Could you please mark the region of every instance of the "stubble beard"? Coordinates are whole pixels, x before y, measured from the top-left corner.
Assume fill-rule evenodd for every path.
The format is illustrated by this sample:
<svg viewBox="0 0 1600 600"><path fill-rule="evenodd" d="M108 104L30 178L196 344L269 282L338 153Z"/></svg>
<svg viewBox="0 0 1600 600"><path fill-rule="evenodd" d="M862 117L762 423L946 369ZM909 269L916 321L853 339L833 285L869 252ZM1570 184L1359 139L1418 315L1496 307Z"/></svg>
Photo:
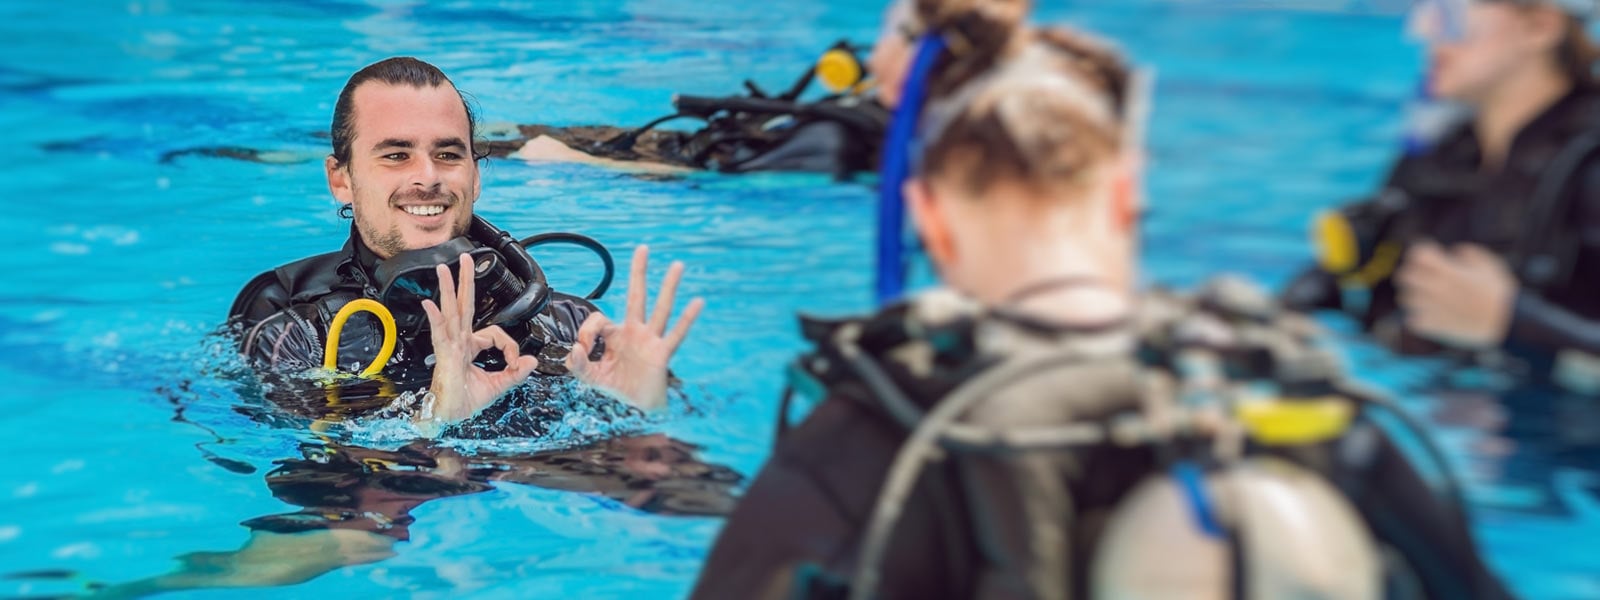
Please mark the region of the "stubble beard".
<svg viewBox="0 0 1600 600"><path fill-rule="evenodd" d="M394 223L386 230L379 230L368 220L363 217L361 211L355 209L354 218L358 231L369 248L389 259L408 250L398 222ZM451 210L458 210L464 201L448 192L418 194L413 192L410 196L422 196L428 199L448 196L451 200L449 204ZM460 237L466 234L470 224L470 218L450 222L450 238ZM384 209L393 208L397 200L407 193L395 193L385 200ZM351 181L351 190L353 195L360 198L360 191L352 176Z"/></svg>

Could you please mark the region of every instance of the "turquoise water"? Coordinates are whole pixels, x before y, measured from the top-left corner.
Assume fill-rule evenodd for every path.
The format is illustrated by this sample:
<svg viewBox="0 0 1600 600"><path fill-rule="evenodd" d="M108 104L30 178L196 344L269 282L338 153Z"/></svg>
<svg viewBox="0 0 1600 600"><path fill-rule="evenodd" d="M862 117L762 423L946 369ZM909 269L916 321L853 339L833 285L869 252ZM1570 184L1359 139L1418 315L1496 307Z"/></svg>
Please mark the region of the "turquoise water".
<svg viewBox="0 0 1600 600"><path fill-rule="evenodd" d="M227 361L204 342L243 282L262 269L339 246L348 225L336 216L318 162L270 165L170 153L201 146L245 146L315 156L338 89L351 71L388 55L413 54L439 65L476 98L486 121L638 124L665 111L672 93L731 94L745 77L778 88L836 38L870 39L878 14L847 1L754 3L729 0L602 2L222 2L6 3L0 6L0 129L10 134L0 150L12 199L0 231L17 249L0 293L0 436L10 442L0 485L0 563L6 572L57 570L61 576L0 580L0 595L81 591L83 581L121 582L168 572L181 554L235 549L246 541L245 519L296 510L273 497L261 475L315 439L296 424L267 425L235 409L252 405L215 372ZM1402 43L1399 18L1361 2L1202 2L1045 2L1045 17L1083 24L1120 40L1160 75L1152 143L1146 277L1184 285L1226 268L1278 285L1304 261L1303 224L1309 212L1370 190L1394 151L1402 105L1417 78L1416 51ZM754 474L770 447L781 365L798 346L792 313L858 311L870 302L871 195L864 187L801 175L650 181L587 167L496 161L487 165L480 212L512 232L581 230L620 250L640 242L691 267L683 287L708 299L708 309L673 367L689 386L687 405L644 427L701 446L700 458ZM650 514L600 497L499 483L490 491L435 500L412 510L411 537L388 560L342 569L290 588L233 592L245 596L677 597L685 593L721 521ZM1438 368L1352 343L1350 357L1374 383L1408 396L1408 405L1432 420L1474 495L1480 537L1501 573L1530 598L1600 598L1600 509L1595 502L1595 406L1580 400L1502 404L1473 397L1417 394ZM541 253L556 285L588 286L595 267L582 253ZM243 475L208 461L195 445L216 439L197 425L173 419L181 405L184 417L232 441L204 449L257 470ZM388 450L400 445L381 431L357 431L354 438ZM607 426L578 418L575 430L602 433ZM187 381L188 393L163 393Z"/></svg>

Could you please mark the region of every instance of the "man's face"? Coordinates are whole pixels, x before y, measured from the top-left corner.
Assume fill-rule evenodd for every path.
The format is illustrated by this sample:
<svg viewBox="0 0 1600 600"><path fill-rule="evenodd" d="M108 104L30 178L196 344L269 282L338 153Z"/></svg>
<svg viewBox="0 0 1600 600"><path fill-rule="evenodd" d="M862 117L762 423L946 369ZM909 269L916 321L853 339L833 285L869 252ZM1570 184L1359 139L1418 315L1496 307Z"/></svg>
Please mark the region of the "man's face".
<svg viewBox="0 0 1600 600"><path fill-rule="evenodd" d="M465 234L470 222L473 205L481 190L478 168L468 148L472 134L462 101L452 86L422 87L371 82L360 85L353 93L354 132L348 164L338 166L331 156L325 163L330 189L339 201L353 205L355 225L363 241L380 257L389 258L401 252L431 247Z"/></svg>

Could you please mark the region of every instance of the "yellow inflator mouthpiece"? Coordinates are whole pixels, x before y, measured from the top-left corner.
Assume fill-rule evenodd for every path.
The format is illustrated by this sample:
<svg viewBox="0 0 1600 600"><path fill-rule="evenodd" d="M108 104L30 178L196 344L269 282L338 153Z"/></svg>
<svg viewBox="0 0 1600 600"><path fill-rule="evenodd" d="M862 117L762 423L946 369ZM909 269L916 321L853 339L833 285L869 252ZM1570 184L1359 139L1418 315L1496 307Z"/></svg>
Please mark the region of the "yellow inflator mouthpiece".
<svg viewBox="0 0 1600 600"><path fill-rule="evenodd" d="M368 312L377 317L383 326L384 334L380 350L371 363L359 373L361 377L371 377L380 373L392 355L397 341L397 326L392 314L382 303L369 299L357 299L346 304L335 316L330 326L324 353L324 369L337 370L337 355L341 333L350 317L359 312Z"/></svg>
<svg viewBox="0 0 1600 600"><path fill-rule="evenodd" d="M1244 402L1237 407L1237 416L1253 439L1262 444L1280 446L1314 444L1334 439L1347 430L1353 417L1353 408L1348 401L1332 397L1325 398Z"/></svg>
<svg viewBox="0 0 1600 600"><path fill-rule="evenodd" d="M824 53L819 59L815 67L815 74L822 85L832 93L843 93L852 89L861 82L864 75L864 70L858 58L851 52L842 48L835 48Z"/></svg>

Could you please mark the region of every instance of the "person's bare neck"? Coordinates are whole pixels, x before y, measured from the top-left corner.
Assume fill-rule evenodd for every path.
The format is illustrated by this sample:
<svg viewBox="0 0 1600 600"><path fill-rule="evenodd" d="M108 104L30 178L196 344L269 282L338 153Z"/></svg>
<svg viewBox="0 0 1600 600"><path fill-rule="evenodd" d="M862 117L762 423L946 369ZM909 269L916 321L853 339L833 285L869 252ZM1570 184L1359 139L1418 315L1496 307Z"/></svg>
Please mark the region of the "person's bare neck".
<svg viewBox="0 0 1600 600"><path fill-rule="evenodd" d="M1520 70L1512 77L1502 82L1486 97L1476 114L1474 126L1482 152L1481 170L1496 173L1502 169L1517 135L1532 121L1567 94L1573 84L1552 65L1543 64L1538 67Z"/></svg>
<svg viewBox="0 0 1600 600"><path fill-rule="evenodd" d="M984 282L969 292L985 306L1004 306L1048 321L1066 324L1097 324L1127 316L1131 306L1129 295L1131 274L1124 272L1126 262L1116 260L1113 249L1083 240L1094 239L1089 236L1066 234L1028 237L1032 242L1019 244L1012 240L1001 251L993 252L985 262L996 266Z"/></svg>

